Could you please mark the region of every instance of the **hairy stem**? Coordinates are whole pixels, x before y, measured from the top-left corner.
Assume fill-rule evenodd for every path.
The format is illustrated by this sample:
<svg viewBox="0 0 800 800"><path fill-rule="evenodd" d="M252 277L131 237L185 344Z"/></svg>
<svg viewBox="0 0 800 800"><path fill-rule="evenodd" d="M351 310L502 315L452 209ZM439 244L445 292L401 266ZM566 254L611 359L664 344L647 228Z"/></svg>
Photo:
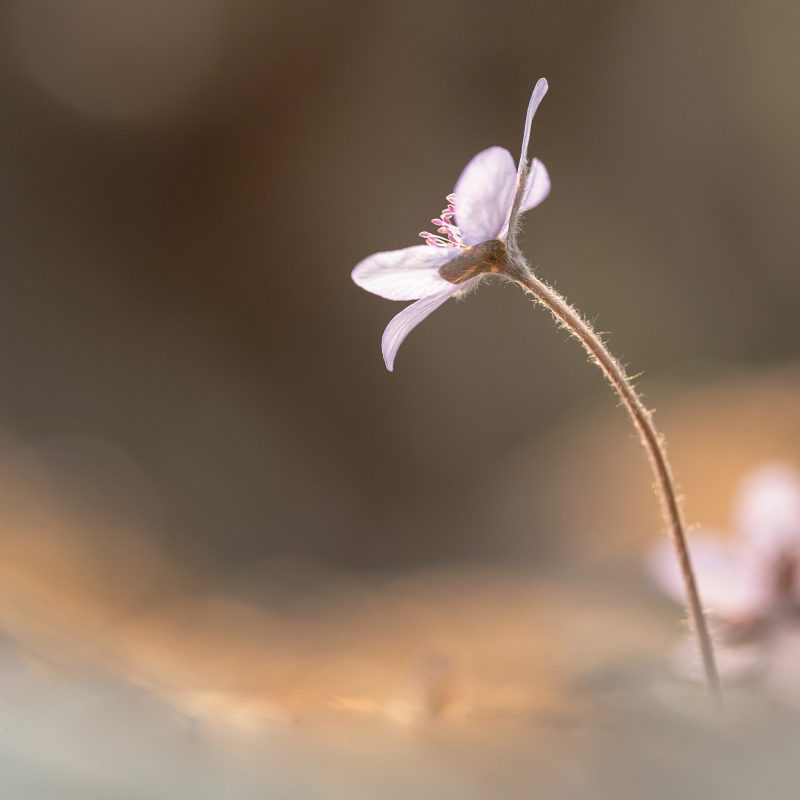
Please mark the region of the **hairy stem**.
<svg viewBox="0 0 800 800"><path fill-rule="evenodd" d="M516 246L515 237L511 236L504 272L506 277L514 281L528 294L550 311L560 325L577 338L593 362L600 368L623 404L639 434L640 440L648 455L655 479L655 485L679 563L686 590L690 622L699 644L706 679L712 699L720 707L722 703L722 691L707 621L702 606L687 543L686 530L673 477L662 438L656 427L648 410L634 388L623 367L609 351L593 328L564 298L534 275Z"/></svg>

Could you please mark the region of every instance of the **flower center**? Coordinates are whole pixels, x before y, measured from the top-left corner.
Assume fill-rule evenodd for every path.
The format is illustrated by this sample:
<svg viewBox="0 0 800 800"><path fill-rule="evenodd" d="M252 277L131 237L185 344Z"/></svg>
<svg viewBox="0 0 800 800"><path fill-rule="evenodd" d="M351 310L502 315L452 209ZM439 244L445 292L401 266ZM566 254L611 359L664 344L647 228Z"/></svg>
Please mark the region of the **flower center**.
<svg viewBox="0 0 800 800"><path fill-rule="evenodd" d="M455 284L461 284L469 279L481 275L503 273L507 266L507 251L505 243L497 239L493 239L471 247L465 248L457 255L444 264L439 270L440 276L449 282Z"/></svg>
<svg viewBox="0 0 800 800"><path fill-rule="evenodd" d="M453 220L455 216L455 195L451 193L445 197L448 203L446 208L442 210L440 217L430 220L437 228L436 234L427 231L423 231L418 234L431 247L453 247L461 249L466 249L460 230Z"/></svg>

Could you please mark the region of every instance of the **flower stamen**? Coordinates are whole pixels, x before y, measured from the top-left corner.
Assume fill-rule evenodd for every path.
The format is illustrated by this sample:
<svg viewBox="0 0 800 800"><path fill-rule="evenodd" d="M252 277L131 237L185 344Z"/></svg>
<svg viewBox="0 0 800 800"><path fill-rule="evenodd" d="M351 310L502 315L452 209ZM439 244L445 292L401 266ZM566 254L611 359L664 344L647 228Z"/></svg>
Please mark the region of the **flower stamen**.
<svg viewBox="0 0 800 800"><path fill-rule="evenodd" d="M418 234L430 247L453 247L461 249L466 249L460 230L454 222L455 212L455 195L451 193L445 197L449 205L441 211L440 217L431 219L432 224L438 229L436 234L427 231L423 231Z"/></svg>

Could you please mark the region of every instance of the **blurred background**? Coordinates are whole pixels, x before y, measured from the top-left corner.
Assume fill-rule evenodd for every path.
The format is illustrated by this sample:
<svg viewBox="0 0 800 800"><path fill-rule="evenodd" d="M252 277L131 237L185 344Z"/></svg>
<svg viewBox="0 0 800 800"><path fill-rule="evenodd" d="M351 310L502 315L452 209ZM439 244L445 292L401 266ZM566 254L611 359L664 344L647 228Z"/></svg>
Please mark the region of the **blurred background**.
<svg viewBox="0 0 800 800"><path fill-rule="evenodd" d="M633 657L657 666L681 628L680 613L659 600L642 575L641 560L661 528L645 459L610 391L573 342L513 288L494 286L442 309L411 335L390 375L379 357L382 327L401 306L357 290L348 275L371 252L416 244L470 156L493 143L517 151L529 92L542 74L552 87L536 119L532 150L551 170L553 193L525 222L523 244L537 270L593 320L634 375L667 437L691 521L724 528L739 478L763 460L800 461L800 367L797 338L800 172L797 32L800 7L789 0L647 3L613 0L450 2L190 0L7 0L0 16L0 368L0 620L5 641L2 760L14 782L8 797L160 797L166 782L150 732L175 724L186 761L170 759L171 796L205 796L183 776L209 762L188 744L202 719L208 748L223 718L245 727L344 711L404 720L446 708L563 719L588 701L574 684ZM486 751L475 739L445 748L447 769L380 739L383 765L420 779L433 796L471 796L476 782L452 777L465 752L481 751L488 781L510 755ZM357 786L347 782L365 751L341 752L315 744L319 785L298 790L294 771L270 796L378 797L381 763ZM130 741L99 757L95 746L135 717L141 763L117 786ZM262 778L245 770L248 779L225 797L263 791ZM269 752L303 764L295 737ZM223 751L241 756L240 740L226 735Z"/></svg>

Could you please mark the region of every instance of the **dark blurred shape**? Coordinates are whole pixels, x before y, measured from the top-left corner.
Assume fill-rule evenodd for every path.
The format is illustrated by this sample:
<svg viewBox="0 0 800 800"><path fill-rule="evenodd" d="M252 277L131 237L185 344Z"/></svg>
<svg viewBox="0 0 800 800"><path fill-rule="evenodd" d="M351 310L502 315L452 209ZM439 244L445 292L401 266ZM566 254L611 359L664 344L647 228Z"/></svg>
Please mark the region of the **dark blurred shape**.
<svg viewBox="0 0 800 800"><path fill-rule="evenodd" d="M12 3L9 13L10 31L22 66L44 90L75 110L97 117L120 121L145 119L168 112L194 98L208 80L221 55L220 37L226 29L225 4L216 0L84 0L26 0Z"/></svg>

